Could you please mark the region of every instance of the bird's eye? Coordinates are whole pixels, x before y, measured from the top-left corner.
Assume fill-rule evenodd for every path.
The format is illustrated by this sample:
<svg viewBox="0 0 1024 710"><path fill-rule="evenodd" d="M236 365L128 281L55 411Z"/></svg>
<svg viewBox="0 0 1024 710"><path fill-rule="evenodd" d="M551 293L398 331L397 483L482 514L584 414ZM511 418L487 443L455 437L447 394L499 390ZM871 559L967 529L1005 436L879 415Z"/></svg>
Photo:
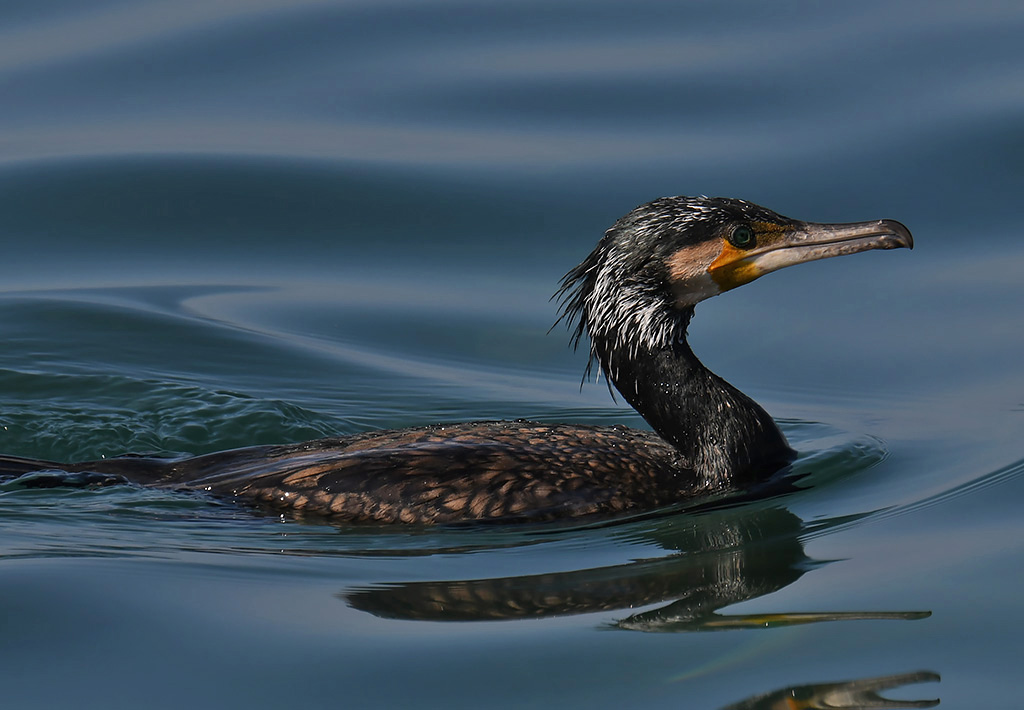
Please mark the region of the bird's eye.
<svg viewBox="0 0 1024 710"><path fill-rule="evenodd" d="M728 240L734 247L741 249L749 249L754 247L756 243L756 238L752 229L749 226L741 225L734 228Z"/></svg>

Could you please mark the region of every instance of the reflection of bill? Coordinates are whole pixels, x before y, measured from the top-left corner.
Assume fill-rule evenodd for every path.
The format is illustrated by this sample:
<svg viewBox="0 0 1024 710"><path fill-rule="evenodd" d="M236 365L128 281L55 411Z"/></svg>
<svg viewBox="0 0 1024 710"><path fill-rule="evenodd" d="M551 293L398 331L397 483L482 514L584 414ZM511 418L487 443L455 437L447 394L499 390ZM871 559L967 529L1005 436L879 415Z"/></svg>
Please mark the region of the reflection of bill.
<svg viewBox="0 0 1024 710"><path fill-rule="evenodd" d="M519 619L613 611L669 602L663 607L634 614L613 623L615 627L633 630L674 632L779 626L841 620L872 619L917 619L929 616L929 612L818 612L724 616L715 612L721 608L772 593L796 581L815 565L804 553L799 536L805 530L799 518L782 508L741 507L650 521L645 536L671 554L621 565L547 574L484 579L417 582L382 585L347 592L342 595L352 607L386 618L439 621L474 621Z"/></svg>
<svg viewBox="0 0 1024 710"><path fill-rule="evenodd" d="M727 706L721 710L795 710L832 709L863 710L889 708L929 708L939 704L939 699L921 700L895 700L882 697L879 692L909 684L927 682L937 682L941 679L937 674L925 671L840 682L815 684L789 687L745 700L739 703Z"/></svg>

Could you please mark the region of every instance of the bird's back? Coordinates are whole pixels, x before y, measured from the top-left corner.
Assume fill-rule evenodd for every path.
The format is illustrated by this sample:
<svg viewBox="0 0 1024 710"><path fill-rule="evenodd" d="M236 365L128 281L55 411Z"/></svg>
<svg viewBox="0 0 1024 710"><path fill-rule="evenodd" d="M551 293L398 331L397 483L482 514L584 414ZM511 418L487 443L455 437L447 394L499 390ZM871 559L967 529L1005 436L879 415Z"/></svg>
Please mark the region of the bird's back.
<svg viewBox="0 0 1024 710"><path fill-rule="evenodd" d="M654 433L623 427L564 425L517 421L465 423L380 431L279 446L258 446L180 459L123 457L66 465L9 458L0 462L0 471L17 473L44 468L79 474L108 474L146 485L204 491L255 503L266 508L356 522L452 523L474 520L544 520L590 514L612 514L665 506L707 491L688 490L696 480L676 451Z"/></svg>

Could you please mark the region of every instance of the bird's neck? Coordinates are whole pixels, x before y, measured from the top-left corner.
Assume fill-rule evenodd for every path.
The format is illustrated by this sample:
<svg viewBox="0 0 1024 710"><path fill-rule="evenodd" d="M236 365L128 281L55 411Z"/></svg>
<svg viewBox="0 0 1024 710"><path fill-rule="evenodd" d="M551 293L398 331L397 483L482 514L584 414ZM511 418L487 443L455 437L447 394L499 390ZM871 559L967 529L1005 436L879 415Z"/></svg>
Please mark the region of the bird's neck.
<svg viewBox="0 0 1024 710"><path fill-rule="evenodd" d="M616 353L614 358L603 359L598 342L597 355L602 364L614 362L614 369L604 367L611 381L626 400L638 411L657 433L680 452L682 464L696 471L702 478L702 487L710 491L736 486L750 485L766 478L791 461L795 454L769 414L750 398L707 369L693 353L685 339L685 325L681 336L663 347L646 347L628 354Z"/></svg>

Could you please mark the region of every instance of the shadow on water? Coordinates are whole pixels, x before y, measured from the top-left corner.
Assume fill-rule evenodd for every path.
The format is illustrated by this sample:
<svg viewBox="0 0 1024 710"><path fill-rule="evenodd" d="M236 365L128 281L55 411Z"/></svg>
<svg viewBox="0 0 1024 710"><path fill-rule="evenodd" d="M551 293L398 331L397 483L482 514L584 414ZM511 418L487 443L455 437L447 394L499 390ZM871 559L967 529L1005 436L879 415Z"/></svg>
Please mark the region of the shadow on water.
<svg viewBox="0 0 1024 710"><path fill-rule="evenodd" d="M872 708L929 708L939 704L939 699L923 700L895 700L880 696L879 692L910 684L940 681L940 675L927 671L836 682L793 686L756 696L726 707L721 710L771 710L789 708L866 710Z"/></svg>
<svg viewBox="0 0 1024 710"><path fill-rule="evenodd" d="M927 611L854 611L723 614L721 609L779 591L825 563L807 557L801 539L810 530L801 519L785 508L758 506L754 504L695 514L647 520L633 527L638 540L668 552L662 557L636 559L630 563L555 573L478 579L461 579L382 584L353 589L338 594L353 608L387 619L444 622L519 620L618 611L658 605L651 609L632 613L609 622L604 628L650 632L688 632L765 629L833 621L926 619L932 614ZM921 671L912 673L817 684L790 686L729 705L727 710L787 708L921 708L937 706L939 700L891 700L879 692L909 684L940 680L937 673ZM848 518L816 523L815 530L848 524Z"/></svg>
<svg viewBox="0 0 1024 710"><path fill-rule="evenodd" d="M669 602L659 608L629 615L612 623L615 628L646 631L678 632L785 626L826 621L866 619L922 619L931 612L813 612L721 616L719 609L775 592L795 582L808 571L821 564L806 556L799 536L806 530L801 520L785 508L738 508L652 521L643 532L646 541L670 553L663 557L640 559L624 564L546 574L479 579L466 579L375 585L341 594L351 606L384 618L438 621L476 621L539 618L630 609Z"/></svg>

